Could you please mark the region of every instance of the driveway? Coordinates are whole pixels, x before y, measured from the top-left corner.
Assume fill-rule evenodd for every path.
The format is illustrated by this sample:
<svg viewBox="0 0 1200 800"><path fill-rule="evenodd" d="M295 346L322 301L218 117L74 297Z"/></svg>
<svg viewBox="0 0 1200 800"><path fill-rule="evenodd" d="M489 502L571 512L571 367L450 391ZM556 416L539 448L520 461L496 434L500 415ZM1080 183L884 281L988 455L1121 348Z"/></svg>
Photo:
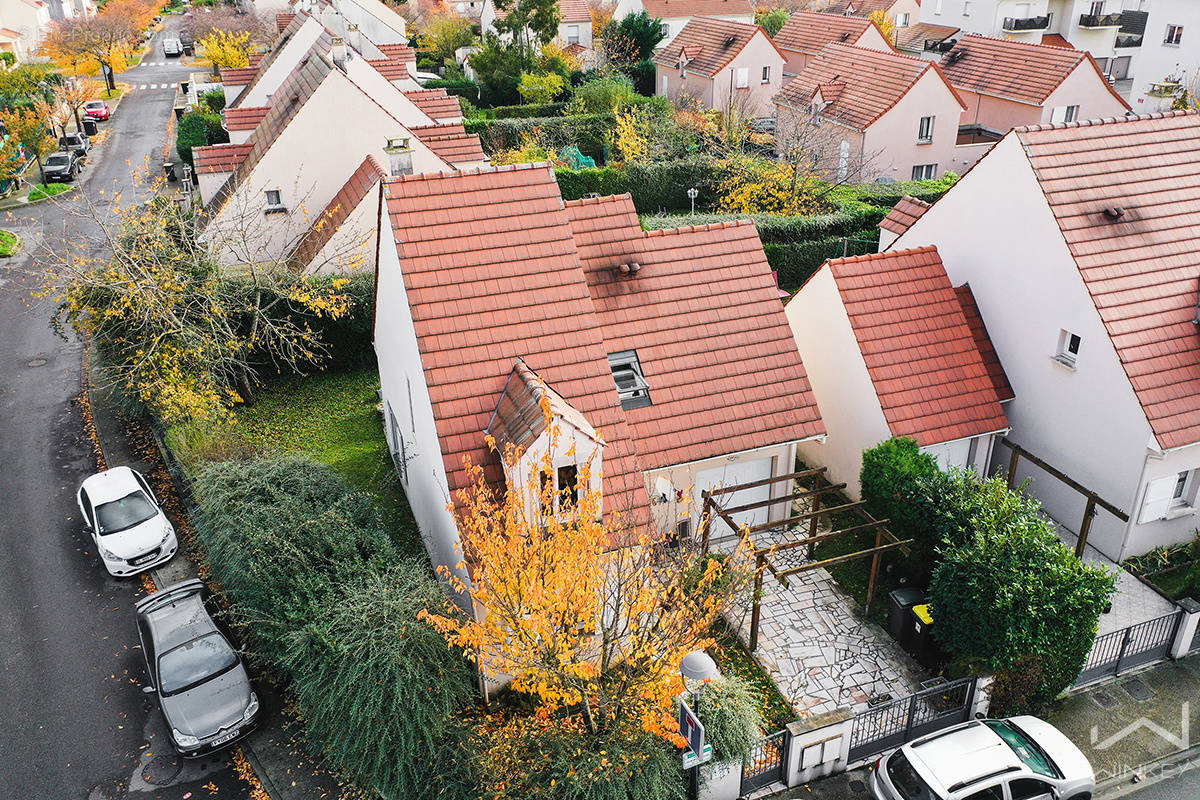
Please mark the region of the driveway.
<svg viewBox="0 0 1200 800"><path fill-rule="evenodd" d="M0 262L0 442L4 460L0 475L0 567L0 697L5 698L0 743L5 765L0 770L0 797L111 800L118 798L249 798L249 787L237 778L226 756L184 765L173 758L159 712L140 690L144 673L130 606L143 592L141 580L114 580L105 574L89 537L84 534L74 500L75 488L96 466L77 398L80 392L82 346L75 340L63 342L48 327L49 308L31 298L40 247L73 242L100 253L104 245L81 210L90 199L103 211L119 192L124 203L143 191L130 177L131 169L148 163L153 171L160 171L174 88L134 89L125 95L110 123L106 141L96 148L75 192L62 202L50 202L3 214L0 226L19 232L27 246L17 258ZM172 87L190 71L173 58L169 66L141 66L117 78L121 82ZM148 62L164 62L156 37Z"/></svg>

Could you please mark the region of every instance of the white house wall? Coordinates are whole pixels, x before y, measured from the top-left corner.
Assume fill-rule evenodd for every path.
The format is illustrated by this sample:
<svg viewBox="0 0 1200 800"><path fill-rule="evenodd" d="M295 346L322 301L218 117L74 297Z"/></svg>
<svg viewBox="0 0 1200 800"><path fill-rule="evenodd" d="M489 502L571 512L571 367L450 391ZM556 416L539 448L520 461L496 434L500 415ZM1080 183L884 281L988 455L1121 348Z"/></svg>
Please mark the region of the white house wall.
<svg viewBox="0 0 1200 800"><path fill-rule="evenodd" d="M1152 520L1142 523L1140 517L1149 484L1157 480L1172 481L1180 472L1200 469L1200 445L1193 445L1162 453L1153 450L1147 455L1142 483L1136 496L1137 501L1130 510L1131 516L1128 541L1123 556L1137 555L1159 546L1176 544L1191 540L1200 524L1200 518L1194 510L1200 499L1196 491L1200 486L1200 475L1193 475L1193 484L1190 488L1190 507L1171 511L1165 519Z"/></svg>
<svg viewBox="0 0 1200 800"><path fill-rule="evenodd" d="M369 96L386 109L390 114L407 127L433 125L438 123L402 93L406 90L387 79L377 70L360 57L354 57L345 62L346 75ZM419 85L410 79L412 89L418 89Z"/></svg>
<svg viewBox="0 0 1200 800"><path fill-rule="evenodd" d="M993 148L942 200L935 204L892 245L892 250L936 244L953 285L969 282L993 343L1016 396L1006 408L1012 431L1009 437L1125 511L1133 510L1150 430L1105 329L1017 138L1011 135ZM1023 462L1017 477L1031 479L1031 489L1053 517L1077 531L1085 502L1080 495L1032 465ZM1120 554L1125 525L1102 511L1093 522L1090 541L1112 559ZM1082 336L1077 370L1073 371L1053 360L1063 328ZM995 463L1007 463L1007 449L998 447ZM828 427L831 407L817 395ZM804 356L811 377L813 367Z"/></svg>
<svg viewBox="0 0 1200 800"><path fill-rule="evenodd" d="M279 53L259 76L257 81L243 93L239 106L248 107L262 107L272 105L271 96L276 92L320 36L324 29L316 20L308 19L292 38L285 43ZM233 99L226 102L231 104Z"/></svg>
<svg viewBox="0 0 1200 800"><path fill-rule="evenodd" d="M317 274L354 273L375 268L377 225L379 213L379 192L377 187L371 190L331 236L322 249L307 267L306 272Z"/></svg>
<svg viewBox="0 0 1200 800"><path fill-rule="evenodd" d="M831 482L848 484L846 491L855 501L861 496L859 480L863 451L890 437L890 430L829 267L822 267L786 304L785 311L827 432L824 442L812 441L799 443L800 453L809 467L826 466Z"/></svg>
<svg viewBox="0 0 1200 800"><path fill-rule="evenodd" d="M1174 98L1150 97L1148 92L1152 84L1158 83L1171 76L1182 78L1185 85L1200 78L1200 3L1195 0L1153 0L1146 9L1149 13L1142 45L1136 48L1123 48L1116 51L1118 55L1133 55L1133 82L1130 95L1130 101L1134 111L1141 114L1168 110ZM1183 26L1183 38L1180 45L1165 44L1164 40L1168 25Z"/></svg>

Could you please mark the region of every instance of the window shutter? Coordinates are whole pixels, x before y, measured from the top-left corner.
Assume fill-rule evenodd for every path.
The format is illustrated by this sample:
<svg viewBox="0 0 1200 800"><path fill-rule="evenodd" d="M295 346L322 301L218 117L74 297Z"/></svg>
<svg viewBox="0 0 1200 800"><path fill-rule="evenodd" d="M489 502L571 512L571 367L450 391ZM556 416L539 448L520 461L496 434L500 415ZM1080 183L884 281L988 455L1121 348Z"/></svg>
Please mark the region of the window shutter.
<svg viewBox="0 0 1200 800"><path fill-rule="evenodd" d="M1177 474L1155 480L1149 483L1145 492L1142 508L1138 522L1142 524L1164 518L1170 506L1177 479Z"/></svg>

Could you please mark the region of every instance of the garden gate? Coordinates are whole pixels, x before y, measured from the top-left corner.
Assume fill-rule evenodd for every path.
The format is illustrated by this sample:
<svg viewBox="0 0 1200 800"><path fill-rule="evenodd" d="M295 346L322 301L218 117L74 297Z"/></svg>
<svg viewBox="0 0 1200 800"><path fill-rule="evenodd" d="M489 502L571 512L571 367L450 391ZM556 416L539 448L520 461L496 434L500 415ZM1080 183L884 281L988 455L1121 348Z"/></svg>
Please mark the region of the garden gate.
<svg viewBox="0 0 1200 800"><path fill-rule="evenodd" d="M745 797L758 789L784 780L784 772L786 761L786 746L788 735L786 730L781 730L762 739L756 743L748 757L743 761L740 794Z"/></svg>
<svg viewBox="0 0 1200 800"><path fill-rule="evenodd" d="M1095 640L1087 660L1074 685L1079 686L1107 677L1114 676L1138 666L1163 660L1170 651L1182 614L1179 609L1160 617L1099 636Z"/></svg>
<svg viewBox="0 0 1200 800"><path fill-rule="evenodd" d="M967 677L948 682L900 699L869 708L855 715L850 743L849 760L851 764L868 757L902 745L926 734L966 721L969 717L974 701L977 678Z"/></svg>

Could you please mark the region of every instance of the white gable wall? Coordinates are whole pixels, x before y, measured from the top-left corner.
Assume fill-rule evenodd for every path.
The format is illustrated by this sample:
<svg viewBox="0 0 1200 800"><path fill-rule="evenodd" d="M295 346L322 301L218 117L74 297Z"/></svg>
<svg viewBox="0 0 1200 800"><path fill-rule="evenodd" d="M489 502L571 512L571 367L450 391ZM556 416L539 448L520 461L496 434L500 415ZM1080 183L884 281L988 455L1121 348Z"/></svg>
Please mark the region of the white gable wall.
<svg viewBox="0 0 1200 800"><path fill-rule="evenodd" d="M811 441L799 444L800 453L808 465L829 467L827 477L834 483L846 482L846 493L856 500L861 496L859 480L863 451L891 437L890 430L830 269L824 265L786 304L785 311L827 432L825 442Z"/></svg>
<svg viewBox="0 0 1200 800"><path fill-rule="evenodd" d="M954 286L969 281L992 341L1017 397L1005 407L1013 430L1009 437L1122 509L1133 511L1151 431L1017 137L1010 135L991 150L961 181L892 245L892 250L936 244ZM1039 469L1023 463L1017 477L1032 480L1032 490L1054 518L1077 531L1085 499ZM1120 557L1126 526L1102 511L1093 522L1089 540L1111 558ZM1083 338L1075 372L1053 360L1063 328ZM1007 464L1007 449L997 447L996 463ZM828 427L829 404L821 403Z"/></svg>
<svg viewBox="0 0 1200 800"><path fill-rule="evenodd" d="M379 191L377 186L372 188L333 234L323 248L305 268L307 274L332 274L375 269L376 241L379 213Z"/></svg>
<svg viewBox="0 0 1200 800"><path fill-rule="evenodd" d="M386 109L399 121L407 127L433 125L438 123L403 94L403 90L385 77L361 57L356 56L347 60L345 67L346 75L369 96ZM411 77L407 82L412 84L404 90L413 90L421 88Z"/></svg>
<svg viewBox="0 0 1200 800"><path fill-rule="evenodd" d="M271 105L273 95L304 57L323 32L323 26L310 17L301 27L282 47L280 52L248 91L238 94L239 106L250 107L261 107Z"/></svg>

